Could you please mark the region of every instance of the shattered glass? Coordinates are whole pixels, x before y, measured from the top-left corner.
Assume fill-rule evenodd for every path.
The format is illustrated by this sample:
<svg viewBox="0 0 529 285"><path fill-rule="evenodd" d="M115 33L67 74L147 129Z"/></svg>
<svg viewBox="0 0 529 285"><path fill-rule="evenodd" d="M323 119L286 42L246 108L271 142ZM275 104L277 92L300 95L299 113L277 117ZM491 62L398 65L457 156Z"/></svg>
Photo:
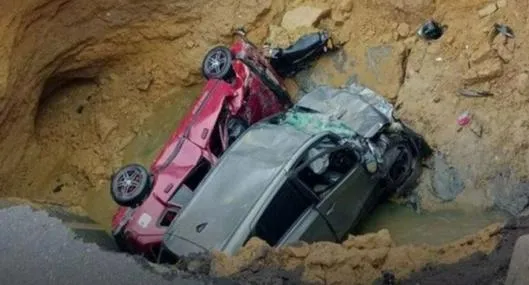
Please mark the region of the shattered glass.
<svg viewBox="0 0 529 285"><path fill-rule="evenodd" d="M342 89L337 89L327 86L322 86L303 96L296 105L303 108L313 110L319 113L328 115L332 118L342 121L352 130L358 134L366 138L370 138L377 134L380 129L393 121L393 106L382 97L372 90L357 84L352 84L348 88Z"/></svg>
<svg viewBox="0 0 529 285"><path fill-rule="evenodd" d="M315 134L328 131L332 132L344 138L351 138L357 134L342 121L335 118L331 115L324 114L318 113L313 113L298 111L288 111L283 122L292 126L296 129L310 134Z"/></svg>

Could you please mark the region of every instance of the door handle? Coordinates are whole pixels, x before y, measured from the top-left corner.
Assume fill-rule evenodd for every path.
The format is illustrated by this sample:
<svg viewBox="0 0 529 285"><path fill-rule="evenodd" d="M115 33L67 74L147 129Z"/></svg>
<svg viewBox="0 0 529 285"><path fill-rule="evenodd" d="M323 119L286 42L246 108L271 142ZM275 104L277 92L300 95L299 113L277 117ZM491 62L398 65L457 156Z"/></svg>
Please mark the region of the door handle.
<svg viewBox="0 0 529 285"><path fill-rule="evenodd" d="M335 210L336 203L333 203L326 212L327 217L328 216L332 214Z"/></svg>

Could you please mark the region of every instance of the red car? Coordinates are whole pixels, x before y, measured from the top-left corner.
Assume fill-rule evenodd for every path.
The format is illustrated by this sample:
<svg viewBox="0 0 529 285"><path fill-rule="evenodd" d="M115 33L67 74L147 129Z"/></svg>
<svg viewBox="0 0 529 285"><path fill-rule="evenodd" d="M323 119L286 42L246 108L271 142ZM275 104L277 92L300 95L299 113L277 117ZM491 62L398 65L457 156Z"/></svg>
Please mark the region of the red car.
<svg viewBox="0 0 529 285"><path fill-rule="evenodd" d="M272 59L267 58L261 51L246 39L243 32L239 31L239 37L230 49L220 46L209 51L205 57L202 66L202 72L207 81L200 96L161 151L151 166L149 171L139 164L127 165L112 175L111 190L112 199L120 206L112 221L112 232L117 244L122 250L134 253L139 253L152 260L157 260L160 245L167 228L191 198L195 189L230 144L252 124L264 118L285 110L292 104L280 77L275 71L274 65L286 73L294 70L327 50L326 46L329 38L327 33L321 32L303 38L290 48L271 52ZM285 55L283 61L273 54ZM300 42L307 53L300 50Z"/></svg>

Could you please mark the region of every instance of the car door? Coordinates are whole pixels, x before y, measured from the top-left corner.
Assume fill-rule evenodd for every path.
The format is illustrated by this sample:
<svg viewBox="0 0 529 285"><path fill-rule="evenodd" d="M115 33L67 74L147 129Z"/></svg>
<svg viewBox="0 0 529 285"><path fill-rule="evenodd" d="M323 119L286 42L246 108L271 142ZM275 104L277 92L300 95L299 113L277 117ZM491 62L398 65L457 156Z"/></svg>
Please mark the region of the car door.
<svg viewBox="0 0 529 285"><path fill-rule="evenodd" d="M312 203L292 225L281 238L277 245L282 246L294 243L301 240L310 243L320 241L330 241L337 242L338 238L330 224L322 214L317 207L320 201L316 196L306 192L308 189L303 189L300 184L293 181L297 178L290 178L290 186L295 187L299 196L310 196L309 199Z"/></svg>
<svg viewBox="0 0 529 285"><path fill-rule="evenodd" d="M298 167L296 171L298 181L307 188L313 190L320 200L315 209L322 215L324 219L332 228L337 237L341 239L346 235L362 213L365 204L374 193L376 182L363 167L360 162L359 156L348 144L342 144L331 138L327 139L323 138L320 142L314 145L307 152L310 158ZM320 162L316 164L322 165L327 168L315 172L313 165L318 159ZM323 179L327 184L322 186L318 176L324 177L329 176L334 179Z"/></svg>

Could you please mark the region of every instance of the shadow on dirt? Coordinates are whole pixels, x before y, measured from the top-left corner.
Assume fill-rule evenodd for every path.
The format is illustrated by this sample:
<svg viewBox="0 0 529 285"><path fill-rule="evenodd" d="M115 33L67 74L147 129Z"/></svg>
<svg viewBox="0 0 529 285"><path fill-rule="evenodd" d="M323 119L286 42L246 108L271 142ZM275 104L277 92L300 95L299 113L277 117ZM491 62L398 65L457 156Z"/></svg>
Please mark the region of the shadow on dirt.
<svg viewBox="0 0 529 285"><path fill-rule="evenodd" d="M501 232L502 238L496 249L490 254L476 253L454 264L444 265L426 266L422 271L412 274L409 278L400 282L399 284L410 285L414 285L418 284L423 285L450 284L454 285L483 284L503 284L505 280L514 246L518 238L523 235L529 233L529 216L514 218L507 222Z"/></svg>

